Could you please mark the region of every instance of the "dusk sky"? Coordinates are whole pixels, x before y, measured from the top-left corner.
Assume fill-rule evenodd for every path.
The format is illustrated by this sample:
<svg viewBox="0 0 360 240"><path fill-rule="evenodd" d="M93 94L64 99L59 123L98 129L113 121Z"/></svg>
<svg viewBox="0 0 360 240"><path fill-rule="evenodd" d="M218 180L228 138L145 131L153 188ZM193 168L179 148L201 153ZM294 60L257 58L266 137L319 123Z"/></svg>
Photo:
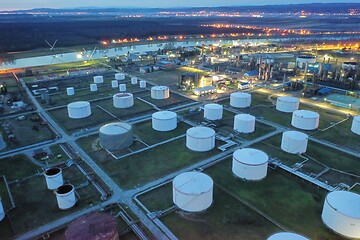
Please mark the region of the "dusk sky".
<svg viewBox="0 0 360 240"><path fill-rule="evenodd" d="M190 0L175 1L163 0L120 0L116 1L112 0L29 0L0 0L0 10L22 9L41 8L64 8L87 7L161 7L181 7L204 6L212 7L213 6L259 5L272 4L285 4L308 3L320 2L327 3L342 2L342 0L327 0L323 1L309 0L251 0L253 1L245 0L228 0L224 1L218 0L198 0L194 1ZM347 0L343 2L354 3L358 3L360 0Z"/></svg>

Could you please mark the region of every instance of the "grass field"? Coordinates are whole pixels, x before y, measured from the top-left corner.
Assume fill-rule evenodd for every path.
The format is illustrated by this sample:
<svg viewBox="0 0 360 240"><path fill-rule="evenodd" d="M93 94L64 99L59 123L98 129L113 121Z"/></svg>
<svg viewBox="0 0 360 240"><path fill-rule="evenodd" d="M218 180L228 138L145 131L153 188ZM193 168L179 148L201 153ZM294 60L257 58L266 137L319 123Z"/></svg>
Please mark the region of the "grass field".
<svg viewBox="0 0 360 240"><path fill-rule="evenodd" d="M178 122L177 127L175 130L164 132L157 131L152 128L152 122L150 121L143 121L145 122L138 123L133 125L134 130L134 134L147 144L152 145L172 138L186 133L186 130L190 128L191 126L183 122Z"/></svg>
<svg viewBox="0 0 360 240"><path fill-rule="evenodd" d="M277 171L269 170L268 175L264 180L258 182L244 181L235 178L231 173L231 158L204 171L211 176L215 182L238 197L253 205L253 206L269 215L285 226L296 232L298 232L310 237L314 240L330 239L334 240L343 238L338 237L324 227L322 223L321 216L322 207L326 192L315 187L307 183L298 180L288 174Z"/></svg>
<svg viewBox="0 0 360 240"><path fill-rule="evenodd" d="M92 185L90 184L84 187L78 188L80 185L87 181L84 175L74 166L69 168L63 169L63 174L64 180L74 185L80 197L74 208L64 211L58 209L57 205L56 198L53 192L47 189L45 179L42 175L35 176L18 181L10 183L10 189L15 202L16 208L8 212L7 217L4 221L0 223L0 232L7 232L13 235L20 234L72 213L100 202L100 195ZM32 176L37 168L25 159L25 157L17 156L16 162L18 167L25 168L18 172L15 167L5 172L6 175L10 175L14 181L13 177L14 173L18 178L23 178ZM15 163L14 158L9 158L4 160L1 162L9 165ZM14 231L15 232L9 231L9 226L7 223L10 221Z"/></svg>
<svg viewBox="0 0 360 240"><path fill-rule="evenodd" d="M1 121L0 124L2 124L1 131L3 138L7 145L7 146L3 151L9 150L30 145L41 142L53 139L55 135L50 129L47 125L42 125L41 121L37 122L30 121L30 118L37 115L34 114L23 115L27 118L20 121L14 118ZM11 140L7 137L10 135L14 135L15 139ZM9 129L9 133L8 131L4 129Z"/></svg>
<svg viewBox="0 0 360 240"><path fill-rule="evenodd" d="M194 102L194 101L188 98L182 96L175 93L171 92L169 98L160 100L151 98L151 96L145 96L141 98L153 104L162 109L167 109L184 104L192 102Z"/></svg>
<svg viewBox="0 0 360 240"><path fill-rule="evenodd" d="M194 152L187 149L185 145L185 137L177 140L167 143L145 151L135 154L119 160L115 160L110 157L106 158L98 157L97 152L89 152L90 155L103 169L110 176L123 188L129 189L140 186L180 169L188 166L205 159L219 152L216 148L208 152ZM90 146L84 146L84 142L78 142L86 151Z"/></svg>

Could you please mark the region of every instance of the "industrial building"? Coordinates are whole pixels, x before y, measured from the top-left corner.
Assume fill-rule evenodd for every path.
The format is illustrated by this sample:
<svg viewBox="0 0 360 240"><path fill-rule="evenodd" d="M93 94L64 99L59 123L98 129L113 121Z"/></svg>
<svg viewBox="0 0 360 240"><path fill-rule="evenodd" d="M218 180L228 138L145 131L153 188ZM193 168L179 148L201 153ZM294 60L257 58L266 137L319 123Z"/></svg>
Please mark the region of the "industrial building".
<svg viewBox="0 0 360 240"><path fill-rule="evenodd" d="M67 109L69 118L76 119L80 119L85 118L91 115L91 107L90 102L84 101L80 101L78 102L74 102L67 105Z"/></svg>
<svg viewBox="0 0 360 240"><path fill-rule="evenodd" d="M312 111L304 110L297 110L293 112L292 116L291 125L297 128L304 130L312 130L317 129L319 125L319 121L320 117L318 113Z"/></svg>
<svg viewBox="0 0 360 240"><path fill-rule="evenodd" d="M173 201L176 206L182 210L189 212L200 212L205 210L211 206L213 199L213 180L207 175L203 173L197 172L185 172L175 177L172 184L173 188Z"/></svg>
<svg viewBox="0 0 360 240"><path fill-rule="evenodd" d="M267 154L262 151L256 149L250 148L245 148L237 150L233 153L232 170L233 174L237 177L247 180L260 180L266 177L267 173L268 163L269 158Z"/></svg>
<svg viewBox="0 0 360 240"><path fill-rule="evenodd" d="M71 223L67 228L65 232L65 240L80 240L84 239L89 240L119 240L119 235L117 227L117 220L111 214L98 212L92 212L78 218Z"/></svg>
<svg viewBox="0 0 360 240"><path fill-rule="evenodd" d="M204 105L204 118L208 120L215 121L213 120L218 120L222 119L223 115L223 106L219 104L211 103L212 104L208 104Z"/></svg>
<svg viewBox="0 0 360 240"><path fill-rule="evenodd" d="M352 192L344 191L334 191L329 193L328 193L324 202L322 214L321 216L324 224L333 231L342 236L349 238L360 239L360 195L356 193Z"/></svg>
<svg viewBox="0 0 360 240"><path fill-rule="evenodd" d="M112 150L118 150L129 147L133 142L133 133L132 126L129 124L121 122L118 122L114 123L110 123L103 126L99 129L99 131L100 145L104 148L111 151Z"/></svg>
<svg viewBox="0 0 360 240"><path fill-rule="evenodd" d="M187 130L186 135L186 145L190 150L202 152L212 150L215 146L215 131L208 127L204 127L201 126L197 127L193 127Z"/></svg>
<svg viewBox="0 0 360 240"><path fill-rule="evenodd" d="M152 116L152 128L157 131L162 131L162 132L175 130L177 126L177 115L175 112L167 111L158 111L160 112L153 113Z"/></svg>

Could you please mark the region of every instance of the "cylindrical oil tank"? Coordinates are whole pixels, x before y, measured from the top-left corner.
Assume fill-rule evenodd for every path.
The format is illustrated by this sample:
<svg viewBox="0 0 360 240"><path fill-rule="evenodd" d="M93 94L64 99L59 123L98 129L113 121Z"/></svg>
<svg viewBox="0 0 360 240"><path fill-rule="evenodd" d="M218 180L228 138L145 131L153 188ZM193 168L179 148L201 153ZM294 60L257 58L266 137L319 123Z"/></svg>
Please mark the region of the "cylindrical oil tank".
<svg viewBox="0 0 360 240"><path fill-rule="evenodd" d="M74 186L70 184L66 184L61 186L55 191L55 193L59 209L64 210L68 209L72 207L76 204L76 199Z"/></svg>
<svg viewBox="0 0 360 240"><path fill-rule="evenodd" d="M210 104L206 104L204 107L204 118L208 120L218 120L222 119L223 115L223 106L219 104L216 104L212 103Z"/></svg>
<svg viewBox="0 0 360 240"><path fill-rule="evenodd" d="M233 154L232 170L235 175L240 178L248 180L260 180L266 177L267 174L268 162L269 159L267 154L262 151L256 149L250 148L244 148L236 151Z"/></svg>
<svg viewBox="0 0 360 240"><path fill-rule="evenodd" d="M200 127L193 127L187 130L186 135L186 145L190 150L202 152L212 150L215 146L215 131L212 129L208 127L204 127L198 126Z"/></svg>
<svg viewBox="0 0 360 240"><path fill-rule="evenodd" d="M352 132L358 135L360 135L360 116L355 116L353 119L351 129Z"/></svg>
<svg viewBox="0 0 360 240"><path fill-rule="evenodd" d="M119 84L119 91L121 92L125 92L126 90L126 84Z"/></svg>
<svg viewBox="0 0 360 240"><path fill-rule="evenodd" d="M118 84L119 85L117 80L112 80L111 83L112 88L118 88Z"/></svg>
<svg viewBox="0 0 360 240"><path fill-rule="evenodd" d="M295 97L286 96L282 96L277 98L276 107L277 110L283 112L287 113L291 113L297 110L298 110L300 101L299 99Z"/></svg>
<svg viewBox="0 0 360 240"><path fill-rule="evenodd" d="M212 205L213 197L213 180L207 175L203 173L197 172L187 172L180 174L174 178L173 183L173 201L176 206L185 211L190 212L200 212L205 210Z"/></svg>
<svg viewBox="0 0 360 240"><path fill-rule="evenodd" d="M282 232L274 234L267 239L268 240L309 240L309 239L301 235L295 233L287 232Z"/></svg>
<svg viewBox="0 0 360 240"><path fill-rule="evenodd" d="M117 222L114 216L109 213L96 212L92 212L78 218L71 223L67 228L65 232L65 240L118 240L119 236L117 226Z"/></svg>
<svg viewBox="0 0 360 240"><path fill-rule="evenodd" d="M46 181L48 190L54 190L58 188L64 184L63 176L62 173L62 169L60 168L54 167L56 168L51 168L46 170L44 174Z"/></svg>
<svg viewBox="0 0 360 240"><path fill-rule="evenodd" d="M74 95L75 94L75 90L74 87L69 87L65 90L67 91L67 95L70 96Z"/></svg>
<svg viewBox="0 0 360 240"><path fill-rule="evenodd" d="M312 111L306 110L297 110L293 112L292 117L291 125L297 128L304 130L313 130L319 127L319 119L320 117L318 113Z"/></svg>
<svg viewBox="0 0 360 240"><path fill-rule="evenodd" d="M166 86L155 86L151 88L151 98L156 99L165 99L169 98L170 94L169 88Z"/></svg>
<svg viewBox="0 0 360 240"><path fill-rule="evenodd" d="M94 76L93 80L94 78L94 83L96 84L100 84L104 82L103 76Z"/></svg>
<svg viewBox="0 0 360 240"><path fill-rule="evenodd" d="M152 128L157 131L171 131L177 128L177 115L175 112L169 111L158 111L160 112L153 113L152 116Z"/></svg>
<svg viewBox="0 0 360 240"><path fill-rule="evenodd" d="M133 130L131 125L123 122L117 122L115 123L110 123L103 126L99 129L99 131L100 145L104 148L108 150L117 150L126 148L133 144Z"/></svg>
<svg viewBox="0 0 360 240"><path fill-rule="evenodd" d="M91 115L91 107L90 102L84 101L80 101L78 102L74 102L67 105L68 115L70 118L77 119L85 118Z"/></svg>
<svg viewBox="0 0 360 240"><path fill-rule="evenodd" d="M294 154L300 154L305 153L307 149L308 139L308 135L301 132L295 131L287 131L282 134L282 136L281 149L285 151L286 152Z"/></svg>
<svg viewBox="0 0 360 240"><path fill-rule="evenodd" d="M92 92L96 92L97 90L97 84L90 84L90 91Z"/></svg>
<svg viewBox="0 0 360 240"><path fill-rule="evenodd" d="M316 56L310 55L301 55L296 58L296 64L298 68L305 68L306 63L316 63Z"/></svg>
<svg viewBox="0 0 360 240"><path fill-rule="evenodd" d="M113 96L113 104L115 108L128 108L133 106L134 104L133 94L129 93L118 93L114 95Z"/></svg>
<svg viewBox="0 0 360 240"><path fill-rule="evenodd" d="M251 133L255 131L255 127L256 119L255 117L249 114L239 114L234 117L234 130L240 133Z"/></svg>
<svg viewBox="0 0 360 240"><path fill-rule="evenodd" d="M360 195L356 193L352 192L344 191L335 191L328 193L325 199L322 214L322 219L324 224L329 228L338 234L348 238L360 239Z"/></svg>
<svg viewBox="0 0 360 240"><path fill-rule="evenodd" d="M138 81L137 77L131 77L131 83L132 85L136 85Z"/></svg>
<svg viewBox="0 0 360 240"><path fill-rule="evenodd" d="M146 81L145 80L141 80L139 83L140 88L146 88Z"/></svg>
<svg viewBox="0 0 360 240"><path fill-rule="evenodd" d="M231 93L230 98L230 104L232 107L239 108L246 108L250 106L251 104L251 94L247 93L239 92L234 92L236 93Z"/></svg>
<svg viewBox="0 0 360 240"><path fill-rule="evenodd" d="M125 80L125 74L123 73L116 73L115 76L115 80Z"/></svg>
<svg viewBox="0 0 360 240"><path fill-rule="evenodd" d="M0 199L0 222L4 219L5 215L5 211L3 206L1 196Z"/></svg>

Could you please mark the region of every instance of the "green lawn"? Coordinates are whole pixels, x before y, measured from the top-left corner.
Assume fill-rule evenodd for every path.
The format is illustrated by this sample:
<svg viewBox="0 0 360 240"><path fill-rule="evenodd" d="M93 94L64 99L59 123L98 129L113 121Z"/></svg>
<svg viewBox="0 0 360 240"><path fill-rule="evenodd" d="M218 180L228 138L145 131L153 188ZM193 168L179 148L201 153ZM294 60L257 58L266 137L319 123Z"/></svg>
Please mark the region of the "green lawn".
<svg viewBox="0 0 360 240"><path fill-rule="evenodd" d="M360 174L360 159L354 157L345 153L340 152L336 150L314 142L310 141L309 140L306 156L309 156L326 165L332 168L351 173ZM291 154L285 152L280 149L281 141L281 134L265 140L259 143L252 145L252 147L260 149L264 151L272 157L275 157L281 160L285 165L291 166L297 162L301 162L305 160L297 155Z"/></svg>
<svg viewBox="0 0 360 240"><path fill-rule="evenodd" d="M161 218L162 222L180 239L192 240L203 239L210 239L217 240L228 239L241 240L245 239L254 240L263 240L275 232L280 231L280 229L270 222L225 192L216 187L214 189L214 200L212 206L204 212L200 213L185 213L181 211L177 211Z"/></svg>
<svg viewBox="0 0 360 240"><path fill-rule="evenodd" d="M146 183L157 179L177 170L191 165L207 158L220 152L216 148L207 152L194 152L186 148L185 143L185 138L182 138L130 156L119 160L115 160L111 158L98 158L92 154L94 160L123 188L129 189L146 184Z"/></svg>
<svg viewBox="0 0 360 240"><path fill-rule="evenodd" d="M143 141L148 145L152 145L178 136L186 133L186 130L190 128L191 126L183 122L178 122L177 128L171 131L165 132L157 131L152 128L152 121L146 121L144 122L138 123L133 125L134 133L136 135Z"/></svg>
<svg viewBox="0 0 360 240"><path fill-rule="evenodd" d="M7 213L9 218L5 222L0 224L0 232L10 232L7 224L6 223L10 219L16 235L20 234L45 224L92 205L100 202L100 195L94 187L90 184L84 187L76 189L76 191L80 196L80 198L75 206L67 211L59 210L57 206L56 198L53 192L47 189L44 176L40 175L41 176L35 176L24 181L10 184L10 189L12 193L16 207L16 208ZM69 182L75 186L75 188L87 181L84 175L74 166L69 168L63 169L63 176L65 181ZM34 168L32 164L28 162L22 163L22 167L29 169ZM12 169L11 172L16 173L16 169Z"/></svg>
<svg viewBox="0 0 360 240"><path fill-rule="evenodd" d="M256 182L247 181L243 181L234 177L231 173L231 168L232 160L228 159L204 171L211 176L215 182L223 187L235 195L251 204L255 207L269 215L276 220L293 231L301 233L310 237L314 240L332 239L342 239L326 229L322 223L321 216L322 207L326 192L315 187L307 183L300 181L293 177L285 173L278 171L269 170L268 175L264 180Z"/></svg>
<svg viewBox="0 0 360 240"><path fill-rule="evenodd" d="M5 175L7 179L7 181L13 181L19 179L28 177L33 175L37 173L40 169L40 168L30 163L30 162L25 155L16 155L16 156L4 158L0 159L0 175Z"/></svg>
<svg viewBox="0 0 360 240"><path fill-rule="evenodd" d="M37 115L33 114L27 114L25 120L18 121L14 118L5 120L0 122L0 124L6 124L11 131L10 134L15 135L15 139L16 140L12 141L6 136L10 135L5 133L4 128L1 128L1 132L4 140L7 146L3 151L9 150L30 145L41 142L53 139L55 136L54 134L47 125L42 125L41 121L37 122L30 121L30 118Z"/></svg>

